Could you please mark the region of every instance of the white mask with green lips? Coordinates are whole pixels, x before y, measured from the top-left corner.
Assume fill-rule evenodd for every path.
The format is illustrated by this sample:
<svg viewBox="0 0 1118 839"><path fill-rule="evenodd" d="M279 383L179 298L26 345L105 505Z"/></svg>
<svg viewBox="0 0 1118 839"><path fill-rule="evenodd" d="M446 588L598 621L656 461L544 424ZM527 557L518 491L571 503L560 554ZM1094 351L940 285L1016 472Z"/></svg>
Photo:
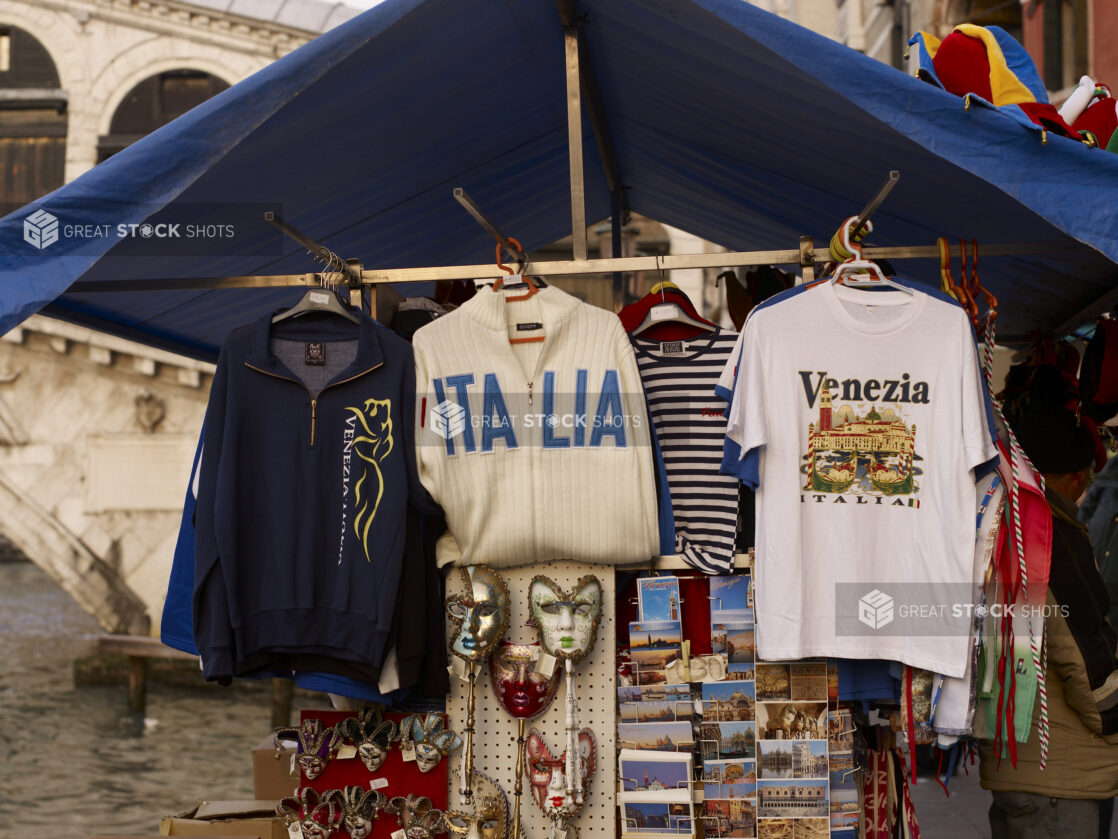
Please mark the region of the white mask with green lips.
<svg viewBox="0 0 1118 839"><path fill-rule="evenodd" d="M569 594L550 578L539 574L532 580L529 591L530 609L544 651L558 659L568 659L577 663L588 654L595 641L597 628L601 618L603 595L601 582L593 574L581 578Z"/></svg>

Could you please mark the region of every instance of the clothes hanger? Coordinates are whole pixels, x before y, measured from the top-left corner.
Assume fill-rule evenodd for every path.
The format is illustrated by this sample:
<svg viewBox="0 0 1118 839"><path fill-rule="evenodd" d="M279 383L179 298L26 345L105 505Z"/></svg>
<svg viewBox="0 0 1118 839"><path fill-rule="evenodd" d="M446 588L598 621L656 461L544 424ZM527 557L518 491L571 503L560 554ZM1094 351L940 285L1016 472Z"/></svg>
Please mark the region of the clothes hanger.
<svg viewBox="0 0 1118 839"><path fill-rule="evenodd" d="M717 326L701 318L685 293L674 283L669 280L660 280L647 295L652 296L659 292L662 301L650 307L642 322L629 333L636 336L656 325L670 322L689 326L710 333L717 330ZM687 308L679 302L667 299L666 291L669 287L673 292L673 298L677 295L685 300Z"/></svg>
<svg viewBox="0 0 1118 839"><path fill-rule="evenodd" d="M968 295L973 303L975 316L974 321L976 330L981 332L987 322L996 320L998 303L997 297L982 285L977 273L978 250L977 239L972 239L970 243L972 251L971 272L966 281ZM987 311L984 317L979 317L979 294L985 302Z"/></svg>
<svg viewBox="0 0 1118 839"><path fill-rule="evenodd" d="M355 324L359 323L358 315L340 299L333 285L333 273L325 270L319 277L322 287L308 289L295 305L274 316L270 322L273 324L308 313L320 313L337 315ZM330 261L327 268L340 263L340 259L330 251ZM327 274L331 274L328 280Z"/></svg>
<svg viewBox="0 0 1118 839"><path fill-rule="evenodd" d="M511 267L503 263L501 255L502 246L499 242L496 246L496 264L502 270L507 272L508 276L497 279L493 287L495 293L505 287L505 281L509 280L509 286L525 282L525 278ZM505 303L510 303L524 301L539 293L540 289L532 282L526 283L528 289L525 294L516 296L504 296ZM544 335L508 339L510 344L521 344L542 342L546 340ZM509 236L508 241L516 246L520 253L524 253L519 241ZM522 271L527 264L526 256L518 267L517 271Z"/></svg>
<svg viewBox="0 0 1118 839"><path fill-rule="evenodd" d="M842 226L842 235L843 245L853 256L838 265L830 279L830 284L840 284L850 287L870 287L887 286L911 296L915 294L914 290L894 281L885 275L877 264L862 257L862 245L851 240L850 231L858 217L854 216L846 220ZM867 236L873 229L873 222L867 219L863 222Z"/></svg>

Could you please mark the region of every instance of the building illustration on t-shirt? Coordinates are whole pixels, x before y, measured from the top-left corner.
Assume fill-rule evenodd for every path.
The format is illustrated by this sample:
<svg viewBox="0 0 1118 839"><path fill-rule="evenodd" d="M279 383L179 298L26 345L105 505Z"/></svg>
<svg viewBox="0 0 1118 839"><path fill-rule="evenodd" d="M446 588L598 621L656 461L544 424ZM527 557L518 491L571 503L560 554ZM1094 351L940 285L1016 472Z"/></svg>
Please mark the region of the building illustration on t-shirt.
<svg viewBox="0 0 1118 839"><path fill-rule="evenodd" d="M861 416L850 404L834 408L831 390L825 386L820 390L818 421L808 423L808 453L804 456L806 479L805 490L821 493L891 496L912 494L919 490L914 467L916 424L907 425L896 408L884 408L879 412L875 404Z"/></svg>

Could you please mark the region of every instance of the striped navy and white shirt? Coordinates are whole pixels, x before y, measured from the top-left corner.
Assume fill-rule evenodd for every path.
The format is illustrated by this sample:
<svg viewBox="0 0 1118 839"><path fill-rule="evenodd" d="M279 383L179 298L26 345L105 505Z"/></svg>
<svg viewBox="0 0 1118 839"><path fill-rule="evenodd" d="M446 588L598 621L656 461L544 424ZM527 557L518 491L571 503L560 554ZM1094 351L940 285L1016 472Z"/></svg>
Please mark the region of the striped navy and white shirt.
<svg viewBox="0 0 1118 839"><path fill-rule="evenodd" d="M738 485L736 477L719 474L726 431L725 405L713 392L721 374L733 353L738 333L721 329L686 341L654 341L630 335L663 458L670 490L675 524L676 554L692 566L710 574L723 574L733 570L738 503Z"/></svg>

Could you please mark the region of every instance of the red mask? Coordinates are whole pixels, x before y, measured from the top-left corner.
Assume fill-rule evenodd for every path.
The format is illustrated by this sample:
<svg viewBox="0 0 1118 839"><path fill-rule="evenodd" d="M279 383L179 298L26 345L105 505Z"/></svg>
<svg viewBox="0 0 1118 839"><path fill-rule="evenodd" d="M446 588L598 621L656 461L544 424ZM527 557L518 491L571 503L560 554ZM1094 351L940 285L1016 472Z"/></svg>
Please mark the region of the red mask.
<svg viewBox="0 0 1118 839"><path fill-rule="evenodd" d="M498 701L514 719L530 719L540 715L549 707L556 693L562 671L558 667L549 679L535 671L534 653L539 647L539 643L521 644L503 640L492 656L490 666L491 684Z"/></svg>
<svg viewBox="0 0 1118 839"><path fill-rule="evenodd" d="M533 727L527 739L525 758L525 767L536 803L545 816L553 820L568 820L576 815L582 807L573 802L565 803L566 783L566 750L557 758L553 756L539 732ZM581 763L583 796L587 795L596 767L596 742L592 729L584 728L578 732L579 759Z"/></svg>

